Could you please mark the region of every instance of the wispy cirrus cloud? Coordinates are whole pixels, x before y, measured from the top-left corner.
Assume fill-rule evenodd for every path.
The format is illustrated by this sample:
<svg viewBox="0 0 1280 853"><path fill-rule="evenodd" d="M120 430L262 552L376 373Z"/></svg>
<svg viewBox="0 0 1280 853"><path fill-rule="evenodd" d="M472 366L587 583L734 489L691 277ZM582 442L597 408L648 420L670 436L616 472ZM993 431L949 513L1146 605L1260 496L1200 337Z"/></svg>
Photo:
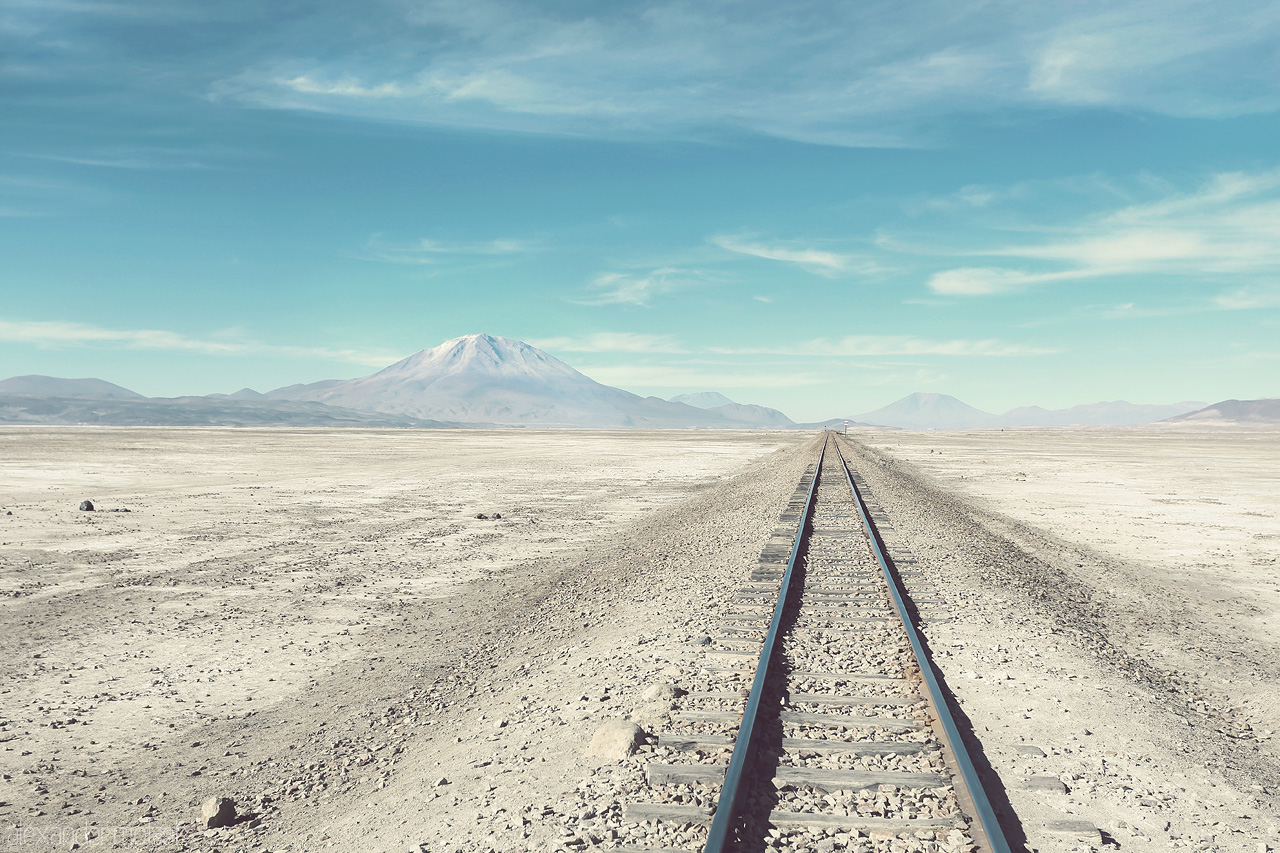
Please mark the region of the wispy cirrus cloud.
<svg viewBox="0 0 1280 853"><path fill-rule="evenodd" d="M977 340L963 339L937 340L905 335L854 335L838 338L816 338L795 343L764 347L709 347L712 352L737 355L765 355L819 357L896 356L966 356L989 357L1020 357L1053 354L1057 350L1040 346L1012 343L991 339Z"/></svg>
<svg viewBox="0 0 1280 853"><path fill-rule="evenodd" d="M435 102L445 104L482 103L504 111L534 115L597 115L623 112L622 108L611 108L606 100L588 102L568 98L535 80L499 68L469 73L442 71L424 72L409 80L366 85L353 78L325 80L303 75L278 82L286 88L300 94L328 96L351 101Z"/></svg>
<svg viewBox="0 0 1280 853"><path fill-rule="evenodd" d="M629 305L639 307L649 307L655 298L669 294L679 289L706 279L699 271L670 267L664 267L645 272L606 272L594 277L588 286L598 295L572 300L579 304L588 305Z"/></svg>
<svg viewBox="0 0 1280 853"><path fill-rule="evenodd" d="M86 206L102 202L108 195L103 191L69 181L19 175L0 175L0 218L19 218L53 216L80 209Z"/></svg>
<svg viewBox="0 0 1280 853"><path fill-rule="evenodd" d="M925 208L944 211L986 207L1001 198L1002 193L994 188L978 185L967 185L951 193L926 199L921 206Z"/></svg>
<svg viewBox="0 0 1280 853"><path fill-rule="evenodd" d="M1242 288L1219 294L1213 299L1213 304L1218 308L1224 310L1250 310L1268 308L1280 308L1280 286L1273 285L1268 287L1254 288Z"/></svg>
<svg viewBox="0 0 1280 853"><path fill-rule="evenodd" d="M709 243L732 253L797 265L812 273L826 277L835 277L851 273L870 274L883 271L883 267L864 257L852 254L812 248L774 244L739 236L719 234L708 238Z"/></svg>
<svg viewBox="0 0 1280 853"><path fill-rule="evenodd" d="M1084 217L1075 223L1042 226L1023 232L1021 242L1007 242L984 248L944 249L941 254L985 258L987 265L943 270L928 276L928 287L937 294L953 296L981 296L1015 292L1041 284L1133 275L1174 278L1194 277L1224 285L1235 281L1234 291L1257 287L1280 276L1280 172L1224 173L1213 176L1192 192L1171 192L1160 198ZM1220 308L1234 303L1226 296L1217 301ZM1006 259L1016 262L1017 266L996 265ZM883 241L882 247L893 249L892 241Z"/></svg>
<svg viewBox="0 0 1280 853"><path fill-rule="evenodd" d="M385 366L403 357L403 353L334 347L305 347L264 343L246 339L233 332L221 337L198 338L167 330L153 329L122 329L69 321L36 321L0 319L0 341L32 344L50 348L91 347L186 352L228 356L262 354L272 354L307 358L311 357L371 366Z"/></svg>
<svg viewBox="0 0 1280 853"><path fill-rule="evenodd" d="M829 381L829 377L813 371L775 370L727 365L590 365L579 368L597 381L618 387L635 388L785 388L819 385Z"/></svg>
<svg viewBox="0 0 1280 853"><path fill-rule="evenodd" d="M624 332L604 332L577 336L565 336L530 340L529 343L542 349L566 352L582 352L599 353L604 352L681 354L690 351L673 336L668 335Z"/></svg>
<svg viewBox="0 0 1280 853"><path fill-rule="evenodd" d="M276 109L311 110L378 119L575 136L687 136L741 130L821 144L891 146L928 144L941 116L1044 106L1110 108L1212 119L1280 108L1280 64L1272 47L1280 31L1280 17L1266 0L1236 2L1230 15L1193 0L1091 0L1070 4L1028 4L1005 0L961 6L939 0L892 6L804 2L782 5L746 0L729 17L720 8L671 0L636 7L622 3L581 12L508 0L474 0L466 4L435 2L366 7L359 28L340 7L321 7L287 24L277 22L259 37L247 32L248 60L232 63L207 86L212 97Z"/></svg>
<svg viewBox="0 0 1280 853"><path fill-rule="evenodd" d="M374 120L569 136L694 138L747 132L827 145L914 146L934 144L947 117L1041 108L1104 108L1213 119L1280 109L1280 61L1273 46L1280 35L1280 17L1270 0L1235 0L1227 10L1195 0L1088 0L1067 4L1028 4L1010 0L965 4L936 0L897 5L743 0L729 16L720 6L672 0L585 8L507 0L433 0L363 4L317 3L303 7L187 0L100 2L15 0L0 7L1 77L69 81L82 92L102 85L146 99L159 91L269 109L314 111ZM189 50L174 52L168 30L180 35ZM102 20L110 21L111 38L103 38Z"/></svg>
<svg viewBox="0 0 1280 853"><path fill-rule="evenodd" d="M927 284L932 291L941 295L962 296L986 295L1015 292L1032 285L1059 280L1083 278L1084 274L1078 271L1058 273L1031 273L1024 270L987 267L949 269L929 276Z"/></svg>
<svg viewBox="0 0 1280 853"><path fill-rule="evenodd" d="M0 6L1 77L61 81L81 93L102 85L146 99L160 91L267 109L314 111L372 120L578 137L694 139L752 133L826 145L889 147L935 145L948 118L1044 107L1123 110L1214 119L1280 109L1280 61L1273 46L1280 35L1280 17L1270 0L1235 0L1228 10L1193 0L1085 0L1069 4L1027 4L1010 0L965 4L936 0L897 5L743 0L729 16L720 6L674 0L582 8L508 0L433 0L363 4L317 3L303 7L180 0L93 3L22 0ZM180 34L187 51L174 52L168 30ZM102 38L102 20L110 21L111 38Z"/></svg>
<svg viewBox="0 0 1280 853"><path fill-rule="evenodd" d="M1105 320L1124 320L1169 317L1184 314L1202 313L1206 309L1204 305L1154 306L1146 306L1131 302L1127 302L1103 308L1094 308L1090 311ZM1037 321L1037 325L1044 325L1047 321Z"/></svg>
<svg viewBox="0 0 1280 853"><path fill-rule="evenodd" d="M379 233L371 237L359 255L363 259L390 263L414 265L436 265L446 261L454 261L467 258L490 258L528 254L541 249L541 242L536 240L503 238L478 241L448 241L429 238L397 242L384 240Z"/></svg>
<svg viewBox="0 0 1280 853"><path fill-rule="evenodd" d="M1269 96L1246 83L1234 96L1219 95L1212 103L1175 102L1203 85L1182 79L1183 75L1205 74L1208 80L1262 48L1247 32L1247 27L1274 28L1279 17L1273 4L1242 4L1226 14L1213 14L1186 1L1166 5L1149 1L1080 8L1082 14L1068 16L1040 35L1030 57L1027 92L1055 103L1092 106L1141 103L1154 111L1183 116L1237 114L1256 111ZM1274 68L1274 56L1262 60L1264 66ZM1238 57L1229 56L1232 49L1245 52Z"/></svg>
<svg viewBox="0 0 1280 853"><path fill-rule="evenodd" d="M204 170L216 168L210 161L210 153L197 148L191 150L172 148L116 148L74 153L34 152L17 152L17 157L83 166L140 171ZM225 156L225 152L218 152L217 156Z"/></svg>

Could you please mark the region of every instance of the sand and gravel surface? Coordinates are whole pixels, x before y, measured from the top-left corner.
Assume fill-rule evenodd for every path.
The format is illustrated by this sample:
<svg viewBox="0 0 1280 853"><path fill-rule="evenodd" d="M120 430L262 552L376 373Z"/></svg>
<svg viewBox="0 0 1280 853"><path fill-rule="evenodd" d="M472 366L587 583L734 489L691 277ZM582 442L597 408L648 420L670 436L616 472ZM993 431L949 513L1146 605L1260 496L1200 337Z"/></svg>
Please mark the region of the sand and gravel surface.
<svg viewBox="0 0 1280 853"><path fill-rule="evenodd" d="M919 559L905 574L935 656L1008 800L1031 847L1043 850L1078 849L1248 851L1280 850L1280 619L1280 432L1242 431L1085 430L865 432L854 435L853 459L892 525L891 548Z"/></svg>
<svg viewBox="0 0 1280 853"><path fill-rule="evenodd" d="M315 850L541 850L573 836L562 822L583 812L576 788L595 771L583 750L602 720L630 716L649 681L699 655L704 603L726 596L775 523L807 460L811 435L772 433L9 428L0 433L0 849ZM200 803L210 795L234 798L243 819L230 828L199 830Z"/></svg>
<svg viewBox="0 0 1280 853"><path fill-rule="evenodd" d="M712 633L818 447L810 433L134 429L36 428L0 429L0 849L491 851L578 850L647 840L622 814L657 746L618 762L586 757L593 732L606 721L632 718L657 729L673 706L641 695L660 682L698 690ZM1276 624L1280 617L1277 434L1063 431L954 433L864 432L849 448L899 554L930 645L973 733L1016 841L1036 850L1280 850ZM242 818L229 828L200 830L200 802L213 795L236 799ZM891 849L889 842L851 839L847 850Z"/></svg>

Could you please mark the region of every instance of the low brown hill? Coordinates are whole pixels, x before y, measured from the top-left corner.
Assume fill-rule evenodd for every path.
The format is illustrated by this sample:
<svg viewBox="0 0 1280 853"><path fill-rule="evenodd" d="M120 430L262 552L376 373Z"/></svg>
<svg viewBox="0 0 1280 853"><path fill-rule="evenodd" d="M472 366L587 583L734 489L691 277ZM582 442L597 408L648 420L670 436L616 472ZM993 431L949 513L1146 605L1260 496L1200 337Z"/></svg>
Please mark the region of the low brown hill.
<svg viewBox="0 0 1280 853"><path fill-rule="evenodd" d="M1245 424L1280 424L1280 398L1266 398L1253 400L1225 400L1193 412L1167 419L1164 423Z"/></svg>

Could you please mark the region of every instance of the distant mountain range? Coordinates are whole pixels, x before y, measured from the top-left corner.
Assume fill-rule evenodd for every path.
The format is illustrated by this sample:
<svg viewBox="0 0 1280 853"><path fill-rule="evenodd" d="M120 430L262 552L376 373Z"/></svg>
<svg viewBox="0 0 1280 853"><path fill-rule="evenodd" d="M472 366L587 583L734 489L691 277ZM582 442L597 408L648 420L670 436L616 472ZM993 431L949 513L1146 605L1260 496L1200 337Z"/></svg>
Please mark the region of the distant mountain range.
<svg viewBox="0 0 1280 853"><path fill-rule="evenodd" d="M670 402L682 403L704 409L710 409L726 405L736 405L735 401L718 392L710 391L682 394L669 398Z"/></svg>
<svg viewBox="0 0 1280 853"><path fill-rule="evenodd" d="M94 378L76 379L68 379L37 375L27 375L0 380L0 395L26 395L46 397L107 399L146 399L143 395L106 381Z"/></svg>
<svg viewBox="0 0 1280 853"><path fill-rule="evenodd" d="M0 424L80 424L126 426L225 426L411 428L462 426L438 421L349 409L309 402L231 400L227 395L166 398L98 398L0 394Z"/></svg>
<svg viewBox="0 0 1280 853"><path fill-rule="evenodd" d="M151 399L104 380L22 376L0 381L0 423L170 425L426 427L455 426L521 426L599 428L817 428L843 424L913 429L943 429L1024 426L1120 425L1162 422L1174 425L1280 424L1280 400L1227 401L1207 407L1201 402L1143 406L1119 400L1050 411L1036 406L1016 408L999 415L982 411L946 394L915 393L882 408L851 417L798 425L777 409L734 401L712 390L669 398L644 397L596 382L548 353L517 340L475 333L417 353L371 375L288 386L261 393L247 387L231 394Z"/></svg>
<svg viewBox="0 0 1280 853"><path fill-rule="evenodd" d="M30 375L0 382L0 423L65 423L185 425L201 424L319 426L521 426L602 428L772 428L796 426L783 413L766 407L729 402L708 408L638 395L596 382L553 356L518 340L479 334L457 338L413 355L368 376L288 386L261 394L251 389L203 397L147 398L101 380L68 380Z"/></svg>
<svg viewBox="0 0 1280 853"><path fill-rule="evenodd" d="M343 381L332 380L277 389L264 395L267 400L313 401L355 409L451 421L530 426L612 428L735 427L791 426L793 422L780 412L760 406L741 406L732 402L708 409L653 397L642 397L595 381L542 350L517 340L480 334L461 337L417 353L369 376Z"/></svg>
<svg viewBox="0 0 1280 853"><path fill-rule="evenodd" d="M914 393L883 408L855 416L856 420L878 425L914 429L942 429L1027 426L1114 425L1128 425L1158 422L1199 410L1208 405L1203 402L1189 401L1165 405L1132 404L1125 401L1104 402L1056 410L1047 410L1037 406L1019 407L998 415L977 409L949 395L933 393Z"/></svg>
<svg viewBox="0 0 1280 853"><path fill-rule="evenodd" d="M1193 412L1168 419L1168 423L1181 424L1193 424L1211 426L1231 426L1245 424L1273 424L1280 423L1280 397L1254 400L1226 400Z"/></svg>
<svg viewBox="0 0 1280 853"><path fill-rule="evenodd" d="M670 398L668 402L685 404L719 414L730 420L743 424L784 428L791 428L799 426L779 410L753 404L739 404L717 392L698 392L691 394L683 394Z"/></svg>
<svg viewBox="0 0 1280 853"><path fill-rule="evenodd" d="M972 407L949 395L917 392L879 409L855 416L855 420L876 425L904 428L961 428L993 425L996 417Z"/></svg>

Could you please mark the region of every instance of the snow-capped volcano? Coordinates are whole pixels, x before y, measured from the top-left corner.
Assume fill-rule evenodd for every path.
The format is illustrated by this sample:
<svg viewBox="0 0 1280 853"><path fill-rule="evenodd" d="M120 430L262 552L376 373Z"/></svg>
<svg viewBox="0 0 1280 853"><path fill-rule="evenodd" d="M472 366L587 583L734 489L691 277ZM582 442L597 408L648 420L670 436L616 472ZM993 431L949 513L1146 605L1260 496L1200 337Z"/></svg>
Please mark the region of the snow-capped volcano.
<svg viewBox="0 0 1280 853"><path fill-rule="evenodd" d="M344 407L457 422L595 427L740 427L748 425L709 411L652 397L646 398L596 382L548 353L518 340L481 334L456 338L410 356L369 376L345 381L328 381L270 391L267 398L315 401Z"/></svg>
<svg viewBox="0 0 1280 853"><path fill-rule="evenodd" d="M483 375L510 380L533 380L539 383L598 384L570 366L539 349L518 340L481 334L472 334L447 341L434 348L423 350L357 382L394 382L424 388L453 377L475 377Z"/></svg>

